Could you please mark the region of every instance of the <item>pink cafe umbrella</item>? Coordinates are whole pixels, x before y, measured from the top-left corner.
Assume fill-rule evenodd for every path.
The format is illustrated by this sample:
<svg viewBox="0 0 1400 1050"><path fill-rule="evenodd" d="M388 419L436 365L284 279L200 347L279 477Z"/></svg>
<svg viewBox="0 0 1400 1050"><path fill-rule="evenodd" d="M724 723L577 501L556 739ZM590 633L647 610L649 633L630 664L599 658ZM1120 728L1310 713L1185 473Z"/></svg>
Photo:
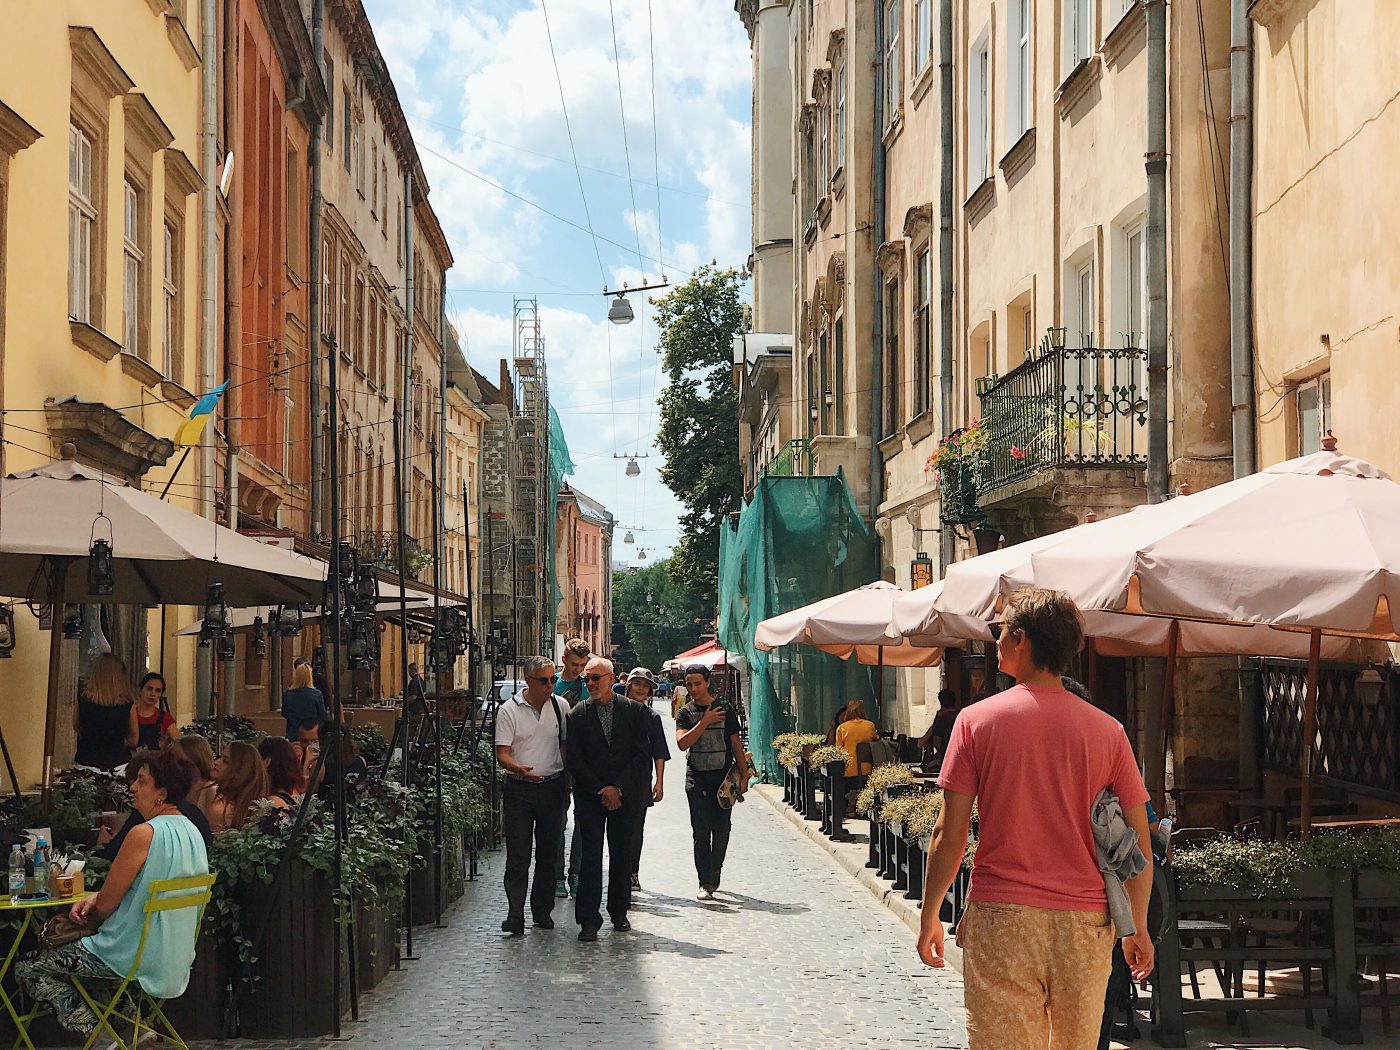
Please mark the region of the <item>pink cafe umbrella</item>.
<svg viewBox="0 0 1400 1050"><path fill-rule="evenodd" d="M1338 454L1330 434L1324 450L1213 488L1101 522L1092 534L1074 529L1032 554L1032 576L1037 584L1067 591L1088 614L1115 613L1164 618L1185 633L1203 627L1275 628L1260 639L1294 638L1307 641L1308 675L1304 711L1302 822L1305 835L1310 831L1312 782L1315 764L1317 679L1324 648L1365 640L1400 641L1400 486L1372 464ZM1273 655L1286 646L1275 644L1254 651Z"/></svg>

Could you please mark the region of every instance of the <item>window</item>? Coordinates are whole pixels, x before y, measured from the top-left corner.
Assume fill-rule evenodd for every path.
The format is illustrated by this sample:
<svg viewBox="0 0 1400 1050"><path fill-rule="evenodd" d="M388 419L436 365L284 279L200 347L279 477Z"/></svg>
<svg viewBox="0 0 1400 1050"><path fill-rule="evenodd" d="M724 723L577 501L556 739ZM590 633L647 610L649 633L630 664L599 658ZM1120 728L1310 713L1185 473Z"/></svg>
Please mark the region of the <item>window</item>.
<svg viewBox="0 0 1400 1050"><path fill-rule="evenodd" d="M332 250L329 240L323 239L320 256L322 271L321 277L322 287L320 307L321 313L321 327L323 336L332 334L334 326L334 312L333 308L334 282L333 274L336 257Z"/></svg>
<svg viewBox="0 0 1400 1050"><path fill-rule="evenodd" d="M1123 276L1121 286L1123 301L1122 315L1124 327L1123 339L1126 346L1140 347L1145 345L1146 288L1145 279L1146 262L1145 257L1145 239L1143 222L1139 221L1125 228L1123 235Z"/></svg>
<svg viewBox="0 0 1400 1050"><path fill-rule="evenodd" d="M335 71L334 62L330 55L323 52L325 79L325 86L327 94L327 107L324 124L325 146L333 152L335 127Z"/></svg>
<svg viewBox="0 0 1400 1050"><path fill-rule="evenodd" d="M836 140L837 158L836 165L838 169L844 166L846 151L846 66L844 60L837 68L835 85L836 105Z"/></svg>
<svg viewBox="0 0 1400 1050"><path fill-rule="evenodd" d="M169 220L163 224L163 259L162 370L166 376L178 380L178 363L180 356L180 328L181 314L179 292L180 258L181 241L179 231Z"/></svg>
<svg viewBox="0 0 1400 1050"><path fill-rule="evenodd" d="M818 403L820 396L817 386L816 365L816 356L814 352L809 351L806 358L805 372L808 416L807 433L809 438L815 437L818 432Z"/></svg>
<svg viewBox="0 0 1400 1050"><path fill-rule="evenodd" d="M290 478L293 474L294 426L295 418L294 403L289 394L284 397L283 414L283 475Z"/></svg>
<svg viewBox="0 0 1400 1050"><path fill-rule="evenodd" d="M342 158L344 169L347 173L351 173L351 148L353 117L348 87L343 93L342 106Z"/></svg>
<svg viewBox="0 0 1400 1050"><path fill-rule="evenodd" d="M929 409L929 368L931 361L931 252L926 249L919 253L916 262L916 288L913 349L914 355L912 373L913 385L912 414L917 415Z"/></svg>
<svg viewBox="0 0 1400 1050"><path fill-rule="evenodd" d="M82 129L70 123L69 143L69 313L72 318L84 322L90 322L93 291L94 240L98 213L93 194L93 170L94 154L92 138Z"/></svg>
<svg viewBox="0 0 1400 1050"><path fill-rule="evenodd" d="M1013 145L1031 128L1031 91L1032 87L1031 64L1031 0L1011 0L1007 33L1007 148Z"/></svg>
<svg viewBox="0 0 1400 1050"><path fill-rule="evenodd" d="M834 432L839 435L846 434L845 411L844 368L844 317L837 317L834 327L833 352L833 379L832 383L834 398Z"/></svg>
<svg viewBox="0 0 1400 1050"><path fill-rule="evenodd" d="M294 271L300 271L300 232L303 227L299 221L300 201L300 172L298 152L289 144L286 148L285 176L286 212L285 224L286 228L285 246L287 266Z"/></svg>
<svg viewBox="0 0 1400 1050"><path fill-rule="evenodd" d="M381 160L381 179L384 198L383 203L382 228L383 236L387 238L389 226L388 220L389 210L389 190L387 162Z"/></svg>
<svg viewBox="0 0 1400 1050"><path fill-rule="evenodd" d="M803 209L805 214L810 215L815 209L817 198L815 187L815 150L813 130L809 127L803 131Z"/></svg>
<svg viewBox="0 0 1400 1050"><path fill-rule="evenodd" d="M1330 375L1326 374L1297 387L1295 395L1298 433L1298 455L1308 455L1321 450L1321 440L1331 428Z"/></svg>
<svg viewBox="0 0 1400 1050"><path fill-rule="evenodd" d="M884 432L887 436L898 431L903 423L902 392L899 345L899 322L900 312L898 280L890 280L886 282L884 304L885 374L885 423Z"/></svg>
<svg viewBox="0 0 1400 1050"><path fill-rule="evenodd" d="M883 66L885 122L887 126L897 119L902 86L901 81L900 56L900 0L885 0L885 14L884 25L886 37L885 53L883 57Z"/></svg>
<svg viewBox="0 0 1400 1050"><path fill-rule="evenodd" d="M363 120L356 120L353 125L353 137L352 141L354 169L356 188L361 198L365 198L366 188L364 130Z"/></svg>
<svg viewBox="0 0 1400 1050"><path fill-rule="evenodd" d="M1094 267L1092 259L1077 265L1074 272L1074 299L1071 330L1070 336L1078 338L1077 346L1085 348L1094 346L1095 330L1095 298Z"/></svg>
<svg viewBox="0 0 1400 1050"><path fill-rule="evenodd" d="M353 264L348 254L342 253L337 283L339 307L337 319L337 344L342 353L348 352L350 342L353 337L351 330L352 324L350 293L353 271Z"/></svg>
<svg viewBox="0 0 1400 1050"><path fill-rule="evenodd" d="M969 59L968 110L968 186L974 189L990 177L989 148L990 47L988 35L985 31L973 46Z"/></svg>
<svg viewBox="0 0 1400 1050"><path fill-rule="evenodd" d="M149 350L141 342L141 329L143 268L145 257L142 226L143 196L141 191L128 179L124 182L123 235L123 349L144 359L149 357Z"/></svg>
<svg viewBox="0 0 1400 1050"><path fill-rule="evenodd" d="M913 75L917 78L928 66L931 56L931 0L914 0L915 8L914 18L916 37L913 50Z"/></svg>
<svg viewBox="0 0 1400 1050"><path fill-rule="evenodd" d="M371 141L371 151L369 173L371 184L371 191L370 204L372 217L379 217L379 174L380 166L378 156L378 141Z"/></svg>
<svg viewBox="0 0 1400 1050"><path fill-rule="evenodd" d="M831 415L834 399L831 386L829 347L829 336L824 330L819 336L818 351L819 389L815 391L815 399L818 407L819 419L819 434L830 434Z"/></svg>
<svg viewBox="0 0 1400 1050"><path fill-rule="evenodd" d="M1064 33L1066 52L1065 75L1071 73L1082 62L1086 61L1093 52L1093 9L1092 0L1062 0L1064 17Z"/></svg>
<svg viewBox="0 0 1400 1050"><path fill-rule="evenodd" d="M831 143L830 139L831 121L830 109L824 101L820 106L819 118L820 122L820 142L818 155L819 169L819 178L818 187L821 197L826 195L829 183L831 167L830 158Z"/></svg>

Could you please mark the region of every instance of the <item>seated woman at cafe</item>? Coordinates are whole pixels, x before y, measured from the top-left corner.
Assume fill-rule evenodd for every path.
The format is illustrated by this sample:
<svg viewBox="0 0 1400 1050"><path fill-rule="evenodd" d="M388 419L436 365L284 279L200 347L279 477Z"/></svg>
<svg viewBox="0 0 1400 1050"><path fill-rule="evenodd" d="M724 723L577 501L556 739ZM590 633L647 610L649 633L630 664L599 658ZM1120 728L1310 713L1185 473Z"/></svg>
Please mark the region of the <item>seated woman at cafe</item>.
<svg viewBox="0 0 1400 1050"><path fill-rule="evenodd" d="M206 846L195 826L177 809L190 785L193 767L171 748L145 756L133 785L136 808L145 821L129 832L100 891L72 905L70 920L95 932L61 947L42 951L36 958L15 964L18 985L37 1003L49 1005L64 1028L87 1037L97 1028L97 1017L69 978L80 976L99 1000L106 998L91 982L117 982L131 971L142 942L143 928L150 922L135 978L144 992L158 999L176 998L185 992L194 958L198 909L194 907L145 913L152 883L161 880L209 874Z"/></svg>
<svg viewBox="0 0 1400 1050"><path fill-rule="evenodd" d="M241 829L247 822L255 804L269 795L269 779L262 757L252 744L242 741L235 741L228 744L223 755L216 760L214 770L216 793L207 813L215 835L229 829Z"/></svg>
<svg viewBox="0 0 1400 1050"><path fill-rule="evenodd" d="M77 735L75 764L96 769L115 769L124 765L135 742L129 713L133 702L133 693L125 666L117 657L105 652L93 660L79 693L75 707L73 724Z"/></svg>
<svg viewBox="0 0 1400 1050"><path fill-rule="evenodd" d="M213 776L214 756L208 741L201 735L194 733L188 733L175 738L174 744L195 767L196 777L186 799L206 812L212 802L217 791Z"/></svg>
<svg viewBox="0 0 1400 1050"><path fill-rule="evenodd" d="M162 702L166 692L166 681L160 673L151 672L143 676L137 690L134 703L130 710L127 740L133 747L149 750L156 750L168 739L172 740L179 735L173 716Z"/></svg>
<svg viewBox="0 0 1400 1050"><path fill-rule="evenodd" d="M848 716L848 705L843 705L835 714L829 723L824 743L828 746L837 746L837 735L840 727L845 721Z"/></svg>
<svg viewBox="0 0 1400 1050"><path fill-rule="evenodd" d="M97 856L110 862L116 859L125 840L131 830L145 821L138 807L133 809L124 823L113 835L110 825L99 824ZM208 818L188 793L176 804L178 811L195 826L207 848L212 848L212 831ZM128 785L133 787L139 773L154 752L139 749L132 754L126 765L125 774ZM198 774L191 763L191 780ZM178 758L184 759L183 752L175 751Z"/></svg>
<svg viewBox="0 0 1400 1050"><path fill-rule="evenodd" d="M323 792L334 784L338 777L361 775L368 771L368 766L364 758L360 755L349 726L341 722L338 729L336 723L328 721L321 726L319 736L323 749L328 747L323 761L322 778L316 789ZM338 749L332 747L330 742L337 738L341 741Z"/></svg>
<svg viewBox="0 0 1400 1050"><path fill-rule="evenodd" d="M293 808L307 787L300 760L293 745L284 737L266 737L258 744L258 751L267 770L269 782L268 801L277 808L288 809Z"/></svg>
<svg viewBox="0 0 1400 1050"><path fill-rule="evenodd" d="M957 696L950 688L939 689L938 698L939 708L929 728L917 741L921 750L922 764L925 771L936 771L941 763L942 756L945 751L959 712Z"/></svg>
<svg viewBox="0 0 1400 1050"><path fill-rule="evenodd" d="M849 779L868 775L871 771L871 762L859 763L857 756L857 745L877 740L879 736L878 728L866 716L864 702L858 698L851 700L844 710L845 719L836 729L836 745L847 752L848 758L844 776Z"/></svg>

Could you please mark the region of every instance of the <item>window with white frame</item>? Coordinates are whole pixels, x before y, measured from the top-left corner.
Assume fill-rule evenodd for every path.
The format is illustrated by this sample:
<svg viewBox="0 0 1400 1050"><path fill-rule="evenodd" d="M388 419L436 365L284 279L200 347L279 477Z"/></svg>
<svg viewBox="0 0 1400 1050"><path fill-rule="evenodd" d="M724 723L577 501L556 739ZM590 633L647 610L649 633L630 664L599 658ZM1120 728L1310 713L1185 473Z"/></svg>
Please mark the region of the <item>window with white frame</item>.
<svg viewBox="0 0 1400 1050"><path fill-rule="evenodd" d="M1007 28L1006 111L1007 120L1006 145L1009 149L1032 127L1031 101L1032 85L1031 61L1032 57L1032 29L1031 0L1010 0Z"/></svg>
<svg viewBox="0 0 1400 1050"><path fill-rule="evenodd" d="M844 435L846 431L845 418L845 388L844 317L838 315L834 324L833 347L832 384L834 400L834 433Z"/></svg>
<svg viewBox="0 0 1400 1050"><path fill-rule="evenodd" d="M1063 7L1065 54L1065 74L1072 72L1079 64L1089 58L1093 50L1093 0L1061 0Z"/></svg>
<svg viewBox="0 0 1400 1050"><path fill-rule="evenodd" d="M835 79L836 119L836 128L837 168L844 166L846 151L846 65L843 60L837 68Z"/></svg>
<svg viewBox="0 0 1400 1050"><path fill-rule="evenodd" d="M379 171L380 167L378 157L379 149L377 140L371 141L370 173L371 189L370 200L371 216L377 218L379 213Z"/></svg>
<svg viewBox="0 0 1400 1050"><path fill-rule="evenodd" d="M342 106L342 157L344 169L347 173L351 173L352 131L354 121L350 93L348 87L343 91Z"/></svg>
<svg viewBox="0 0 1400 1050"><path fill-rule="evenodd" d="M321 326L323 335L330 335L334 327L334 280L333 273L336 259L329 240L323 238L320 257L322 273L321 275L322 287L320 307L321 311Z"/></svg>
<svg viewBox="0 0 1400 1050"><path fill-rule="evenodd" d="M818 149L818 183L817 192L819 197L826 195L830 177L831 167L831 113L827 103L824 99L819 108L820 134L820 141Z"/></svg>
<svg viewBox="0 0 1400 1050"><path fill-rule="evenodd" d="M902 89L900 59L900 29L901 7L900 0L885 0L884 26L886 39L885 51L883 57L883 73L885 124L891 124L897 118Z"/></svg>
<svg viewBox="0 0 1400 1050"><path fill-rule="evenodd" d="M179 353L181 311L179 294L180 250L181 246L179 231L168 221L163 224L162 371L167 377L176 378L176 363Z"/></svg>
<svg viewBox="0 0 1400 1050"><path fill-rule="evenodd" d="M1308 455L1321 450L1321 440L1331 428L1331 393L1330 374L1325 374L1297 386L1295 393L1298 455Z"/></svg>
<svg viewBox="0 0 1400 1050"><path fill-rule="evenodd" d="M1140 347L1145 345L1146 290L1145 274L1146 268L1144 222L1139 220L1124 226L1121 244L1122 258L1120 292L1122 299L1121 315L1125 345Z"/></svg>
<svg viewBox="0 0 1400 1050"><path fill-rule="evenodd" d="M915 272L915 287L912 377L912 401L911 414L917 416L929 409L929 381L931 357L931 252L926 248L916 257Z"/></svg>
<svg viewBox="0 0 1400 1050"><path fill-rule="evenodd" d="M124 182L123 237L123 349L144 359L148 356L148 349L141 343L142 270L145 258L142 230L142 196L140 191L129 179Z"/></svg>
<svg viewBox="0 0 1400 1050"><path fill-rule="evenodd" d="M1089 258L1074 265L1072 289L1074 300L1068 313L1072 320L1069 336L1072 346L1089 347L1095 344L1095 280L1093 259Z"/></svg>
<svg viewBox="0 0 1400 1050"><path fill-rule="evenodd" d="M69 143L69 316L79 321L90 322L91 313L95 232L98 214L93 194L93 141L87 133L76 125L70 124Z"/></svg>
<svg viewBox="0 0 1400 1050"><path fill-rule="evenodd" d="M914 24L915 38L913 48L913 76L917 78L928 66L931 58L931 6L932 0L914 0Z"/></svg>
<svg viewBox="0 0 1400 1050"><path fill-rule="evenodd" d="M802 172L804 213L809 216L814 211L818 196L816 189L816 166L814 136L812 128L808 125L803 132L803 168Z"/></svg>
<svg viewBox="0 0 1400 1050"><path fill-rule="evenodd" d="M988 33L984 32L973 45L969 56L967 93L968 101L968 166L967 179L969 187L977 188L990 176L989 120L990 82L990 50Z"/></svg>

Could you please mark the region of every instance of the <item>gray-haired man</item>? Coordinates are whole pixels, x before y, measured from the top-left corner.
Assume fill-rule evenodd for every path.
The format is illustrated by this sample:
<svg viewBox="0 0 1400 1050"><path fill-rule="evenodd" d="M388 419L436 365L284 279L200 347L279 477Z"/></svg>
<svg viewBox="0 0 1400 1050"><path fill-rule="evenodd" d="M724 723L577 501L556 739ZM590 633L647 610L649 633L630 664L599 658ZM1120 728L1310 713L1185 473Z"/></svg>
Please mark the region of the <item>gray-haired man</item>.
<svg viewBox="0 0 1400 1050"><path fill-rule="evenodd" d="M504 880L509 912L500 928L515 937L524 934L524 905L533 843L536 870L529 894L534 925L552 930L557 851L567 799L564 750L567 731L567 706L553 695L554 663L539 655L521 661L525 690L504 703L497 715L495 738L497 758L506 773L503 803L503 817L506 860Z"/></svg>

